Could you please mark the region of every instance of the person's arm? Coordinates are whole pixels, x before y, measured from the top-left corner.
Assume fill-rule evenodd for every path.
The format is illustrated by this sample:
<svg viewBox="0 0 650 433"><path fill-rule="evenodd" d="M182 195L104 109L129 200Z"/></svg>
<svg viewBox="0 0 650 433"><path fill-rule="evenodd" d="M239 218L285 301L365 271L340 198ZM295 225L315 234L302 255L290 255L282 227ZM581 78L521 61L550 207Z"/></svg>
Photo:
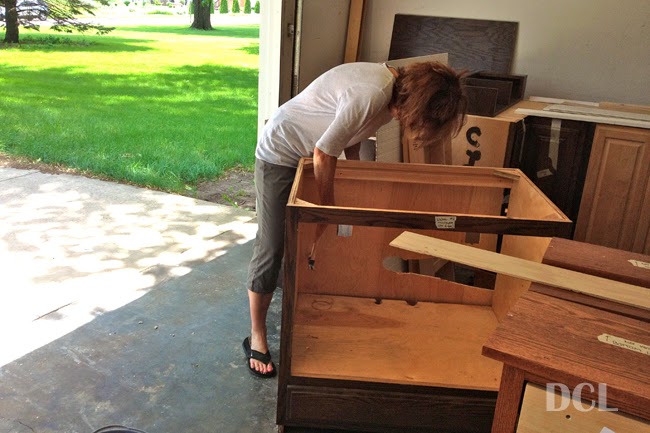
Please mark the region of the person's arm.
<svg viewBox="0 0 650 433"><path fill-rule="evenodd" d="M314 173L321 205L325 205L330 206L334 205L334 179L337 162L337 158L329 155L317 148L314 149ZM311 269L315 266L316 248L318 241L326 229L327 225L322 223L317 225L315 237L309 256L309 265Z"/></svg>
<svg viewBox="0 0 650 433"><path fill-rule="evenodd" d="M315 148L314 153L314 172L316 183L321 205L334 205L334 179L337 162L337 158L327 154L318 148Z"/></svg>

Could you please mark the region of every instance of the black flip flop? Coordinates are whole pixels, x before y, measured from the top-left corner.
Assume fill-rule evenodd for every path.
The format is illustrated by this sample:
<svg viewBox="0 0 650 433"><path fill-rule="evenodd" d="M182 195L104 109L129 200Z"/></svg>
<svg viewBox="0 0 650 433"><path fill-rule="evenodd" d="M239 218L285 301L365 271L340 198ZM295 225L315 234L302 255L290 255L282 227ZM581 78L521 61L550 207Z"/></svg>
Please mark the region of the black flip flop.
<svg viewBox="0 0 650 433"><path fill-rule="evenodd" d="M270 352L263 353L251 349L249 337L246 337L243 342L242 345L246 358L246 362L249 372L253 375L260 378L271 378L275 377L276 373L276 365L272 362ZM254 359L259 361L265 364L271 363L273 370L267 373L262 373L258 371L251 367L250 363L250 359Z"/></svg>

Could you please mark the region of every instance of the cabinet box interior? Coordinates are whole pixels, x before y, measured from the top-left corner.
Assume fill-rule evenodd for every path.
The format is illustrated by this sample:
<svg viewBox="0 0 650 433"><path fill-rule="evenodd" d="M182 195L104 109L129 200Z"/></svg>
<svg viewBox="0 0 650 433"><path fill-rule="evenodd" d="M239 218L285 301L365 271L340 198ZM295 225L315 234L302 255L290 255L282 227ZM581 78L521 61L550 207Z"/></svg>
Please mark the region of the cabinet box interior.
<svg viewBox="0 0 650 433"><path fill-rule="evenodd" d="M390 263L408 263L425 257L391 247L389 243L405 229L419 233L461 243L473 242L475 246L494 251L499 243L503 253L540 262L550 238L568 230L571 223L519 170L418 164L397 164L339 160L335 178L335 206L319 206L312 161L307 159L300 163L287 209L287 238L284 295L280 400L288 378L330 379L338 381L367 382L486 391L498 391L502 365L481 355L482 345L516 299L529 286L528 282L498 275L493 290L466 285L432 276L397 270ZM308 261L318 222L329 224L317 245L314 269L310 269ZM352 225L351 236L338 236L337 224ZM503 209L504 193L509 193L507 212Z"/></svg>

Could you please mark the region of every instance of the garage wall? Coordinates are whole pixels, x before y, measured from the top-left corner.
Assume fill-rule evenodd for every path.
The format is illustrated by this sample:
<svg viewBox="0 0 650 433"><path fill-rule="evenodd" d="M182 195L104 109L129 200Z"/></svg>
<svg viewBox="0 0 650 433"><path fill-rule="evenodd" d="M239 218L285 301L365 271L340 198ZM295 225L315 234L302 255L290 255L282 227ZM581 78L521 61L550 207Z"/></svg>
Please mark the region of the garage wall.
<svg viewBox="0 0 650 433"><path fill-rule="evenodd" d="M394 15L398 13L407 14L509 21L519 22L519 34L512 73L528 75L527 96L541 96L592 101L609 101L635 104L650 105L650 0L549 0L538 1L506 0L366 0L360 52L360 61L384 61L388 58Z"/></svg>

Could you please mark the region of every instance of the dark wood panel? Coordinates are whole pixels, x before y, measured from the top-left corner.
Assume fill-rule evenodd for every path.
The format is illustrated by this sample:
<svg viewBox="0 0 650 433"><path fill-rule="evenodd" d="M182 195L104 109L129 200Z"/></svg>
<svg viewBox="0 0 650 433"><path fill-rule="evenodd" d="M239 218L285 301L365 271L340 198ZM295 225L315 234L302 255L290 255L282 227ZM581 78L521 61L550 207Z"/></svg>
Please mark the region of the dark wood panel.
<svg viewBox="0 0 650 433"><path fill-rule="evenodd" d="M471 72L485 71L510 74L518 30L518 22L512 22L410 15L397 14L395 17L389 55L389 59L395 59L442 53L449 53L449 66L459 70L465 69Z"/></svg>
<svg viewBox="0 0 650 433"><path fill-rule="evenodd" d="M367 431L388 432L463 432L486 433L490 431L496 403L496 393L451 390L432 388L426 393L411 393L393 392L388 385L380 392L350 388L334 388L303 386L288 386L289 401L285 425L294 425L330 428L342 428Z"/></svg>
<svg viewBox="0 0 650 433"><path fill-rule="evenodd" d="M584 184L594 130L594 125L589 123L566 120L561 120L557 144L552 144L552 126L553 118L529 117L525 119L526 133L523 151L523 159L519 168L531 179L540 190L574 222L577 220L581 197ZM557 160L554 164L550 156L553 152L551 146L557 146Z"/></svg>

